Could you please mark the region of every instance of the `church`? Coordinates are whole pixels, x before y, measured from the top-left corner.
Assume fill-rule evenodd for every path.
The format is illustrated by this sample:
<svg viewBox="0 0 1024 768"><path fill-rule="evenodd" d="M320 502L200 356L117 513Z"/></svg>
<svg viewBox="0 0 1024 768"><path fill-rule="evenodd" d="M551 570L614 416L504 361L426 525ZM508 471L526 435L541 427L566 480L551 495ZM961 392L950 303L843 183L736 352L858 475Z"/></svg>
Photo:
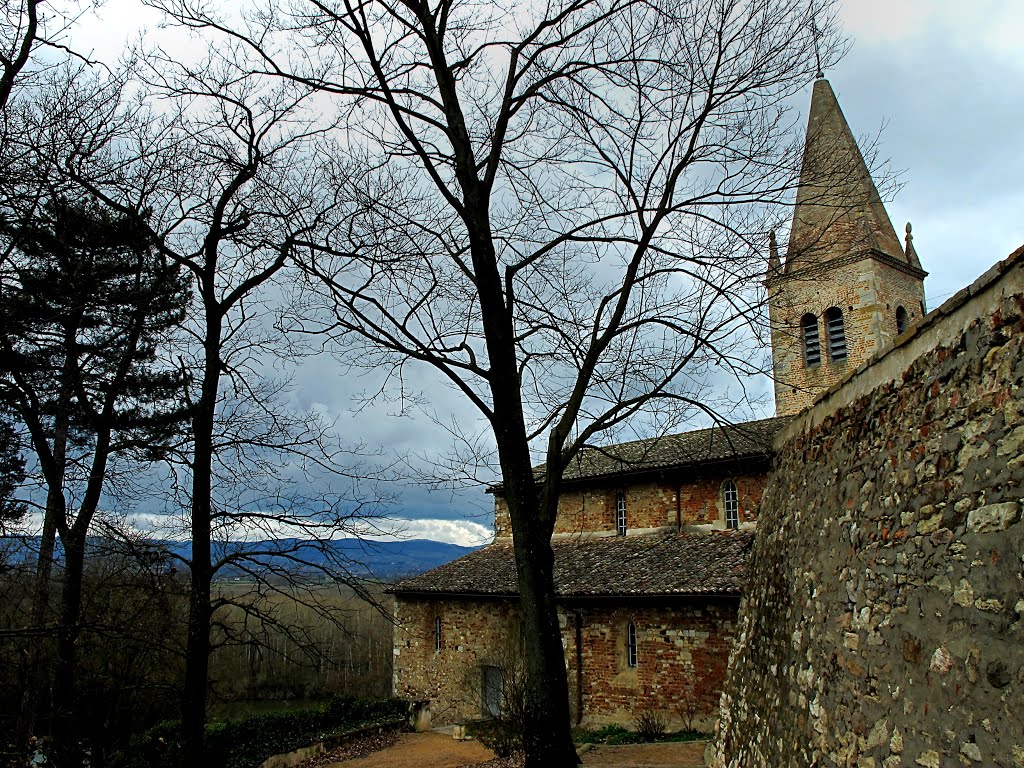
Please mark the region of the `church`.
<svg viewBox="0 0 1024 768"><path fill-rule="evenodd" d="M901 244L829 82L821 77L814 83L793 222L783 259L773 238L765 282L768 294L776 409L775 417L583 451L564 474L554 538L556 593L575 724L631 723L638 712L657 709L673 726L709 730L717 717L761 497L772 466L775 437L787 423L894 341L925 314L923 277L909 225ZM495 487L495 539L491 544L463 558L393 586L395 624L393 692L396 696L428 702L433 726L460 723L500 713L516 675L519 633L515 567L508 511L500 487Z"/></svg>

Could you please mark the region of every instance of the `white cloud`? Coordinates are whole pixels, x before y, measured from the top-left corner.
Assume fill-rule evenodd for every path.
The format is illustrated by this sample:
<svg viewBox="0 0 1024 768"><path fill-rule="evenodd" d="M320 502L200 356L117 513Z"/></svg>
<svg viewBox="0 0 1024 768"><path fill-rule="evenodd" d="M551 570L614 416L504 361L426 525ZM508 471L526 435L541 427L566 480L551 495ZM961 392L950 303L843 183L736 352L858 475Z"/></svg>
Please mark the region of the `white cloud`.
<svg viewBox="0 0 1024 768"><path fill-rule="evenodd" d="M493 529L475 522L462 520L424 519L403 519L395 518L380 522L385 524L392 523L394 527L368 537L377 540L415 539L427 539L465 546L478 546L489 543L493 538Z"/></svg>

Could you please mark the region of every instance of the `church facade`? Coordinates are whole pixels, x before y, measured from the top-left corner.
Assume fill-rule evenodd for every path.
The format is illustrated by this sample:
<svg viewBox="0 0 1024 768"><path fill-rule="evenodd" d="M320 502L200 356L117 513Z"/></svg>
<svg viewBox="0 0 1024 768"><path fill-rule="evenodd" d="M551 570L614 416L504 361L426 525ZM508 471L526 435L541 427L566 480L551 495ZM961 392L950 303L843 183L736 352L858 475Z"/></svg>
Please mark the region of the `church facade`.
<svg viewBox="0 0 1024 768"><path fill-rule="evenodd" d="M676 727L709 728L717 716L760 500L772 465L774 439L794 415L809 407L818 395L842 381L924 315L924 275L909 233L901 244L827 79L814 83L803 162L791 234L784 262L773 245L767 274L777 413L776 417L584 451L565 473L554 537L556 595L575 723L593 725L613 722L628 724L643 709L657 709ZM459 560L395 585L394 695L428 701L433 725L463 722L499 713L516 685L519 631L514 557L507 508L500 487L495 489L495 542Z"/></svg>

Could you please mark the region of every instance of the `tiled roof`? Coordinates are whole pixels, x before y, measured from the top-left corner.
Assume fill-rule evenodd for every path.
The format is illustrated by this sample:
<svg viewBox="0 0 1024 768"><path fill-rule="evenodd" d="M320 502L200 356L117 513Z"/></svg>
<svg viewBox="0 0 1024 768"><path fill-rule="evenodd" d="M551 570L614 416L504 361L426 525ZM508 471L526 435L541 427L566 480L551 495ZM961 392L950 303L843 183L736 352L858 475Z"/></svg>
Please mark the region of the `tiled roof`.
<svg viewBox="0 0 1024 768"><path fill-rule="evenodd" d="M650 595L737 595L741 592L753 533L745 531L671 532L645 535L560 539L552 542L555 554L554 577L556 594L561 597L633 596ZM397 582L389 591L398 594L459 594L507 596L517 595L515 560L511 542L497 542L419 576Z"/></svg>
<svg viewBox="0 0 1024 768"><path fill-rule="evenodd" d="M774 453L772 445L775 435L790 421L790 417L771 418L616 444L600 448L586 448L570 462L563 474L563 480L570 481L603 476L649 471L676 466L683 466L753 457L771 457ZM545 465L541 464L534 470L542 476Z"/></svg>

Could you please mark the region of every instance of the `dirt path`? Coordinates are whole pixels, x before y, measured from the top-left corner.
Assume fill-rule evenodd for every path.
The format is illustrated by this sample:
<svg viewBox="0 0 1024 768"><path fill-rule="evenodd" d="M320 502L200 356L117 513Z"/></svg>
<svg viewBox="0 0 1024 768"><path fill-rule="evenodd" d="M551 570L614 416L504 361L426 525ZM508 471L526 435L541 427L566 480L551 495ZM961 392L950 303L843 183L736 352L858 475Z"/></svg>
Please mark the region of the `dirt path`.
<svg viewBox="0 0 1024 768"><path fill-rule="evenodd" d="M454 741L450 735L434 732L400 734L395 742L378 751L366 756L335 762L320 757L316 764L319 768L456 768L495 761L491 765L509 766L508 760L496 761L492 752L476 741ZM705 744L701 742L611 746L597 745L582 753L583 766L600 766L607 768L703 768Z"/></svg>
<svg viewBox="0 0 1024 768"><path fill-rule="evenodd" d="M485 762L493 758L495 754L476 741L456 741L449 735L432 732L402 734L394 745L368 756L333 764L342 768L453 768Z"/></svg>

